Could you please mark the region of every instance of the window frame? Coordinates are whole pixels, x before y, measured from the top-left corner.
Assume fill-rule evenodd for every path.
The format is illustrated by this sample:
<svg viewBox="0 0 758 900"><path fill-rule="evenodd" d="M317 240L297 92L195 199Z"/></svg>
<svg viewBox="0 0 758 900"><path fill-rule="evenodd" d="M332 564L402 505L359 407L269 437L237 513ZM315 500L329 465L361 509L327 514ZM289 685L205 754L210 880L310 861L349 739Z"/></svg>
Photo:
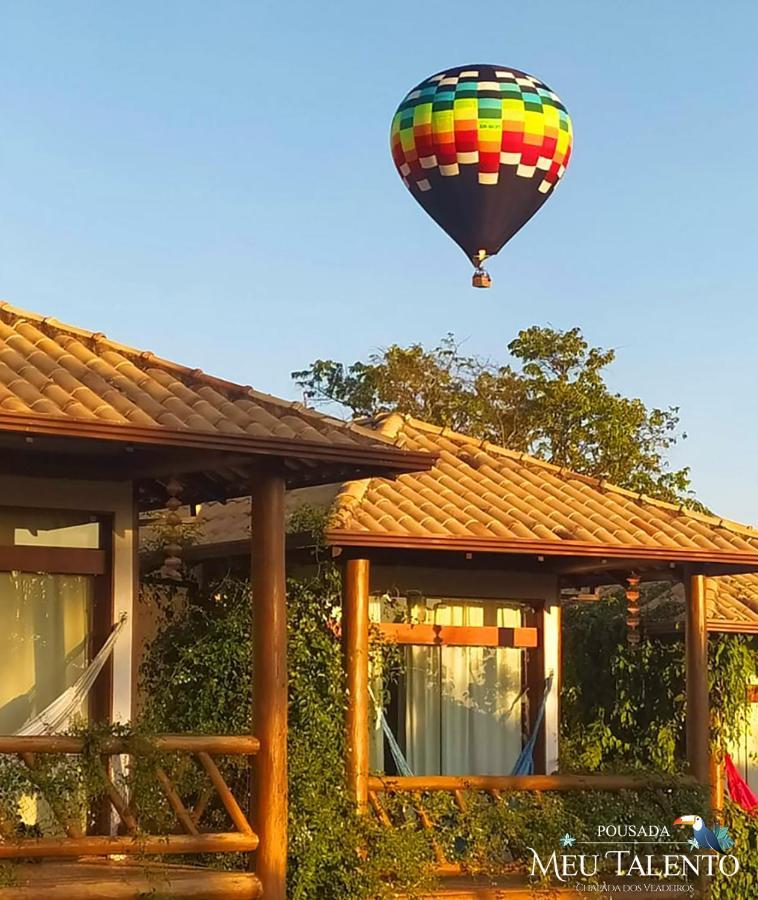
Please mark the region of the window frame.
<svg viewBox="0 0 758 900"><path fill-rule="evenodd" d="M527 687L530 656L542 651L542 637L538 622L533 620L531 604L526 601L494 598L421 596L416 600L432 601L434 606L450 602L482 606L487 624L460 626L433 625L424 623L390 622L383 619L373 622L383 640L395 643L405 651L414 646L423 646L441 651L446 647L460 647L490 649L517 649L521 655L521 692L520 699L522 746L530 724L530 705L527 695ZM403 753L407 753L406 715L407 699L404 676L389 684L389 696L385 714ZM495 624L498 607L514 608L520 612L520 625L499 627ZM382 741L386 775L399 776L385 735Z"/></svg>
<svg viewBox="0 0 758 900"><path fill-rule="evenodd" d="M80 575L92 577L92 602L88 641L88 663L98 653L107 639L113 626L114 604L114 512L105 513L81 508L13 504L0 506L0 511L9 511L69 513L89 516L99 524L99 548L51 547L0 544L0 572L19 572L52 575ZM112 718L113 678L113 661L111 657L102 669L90 692L88 700L88 713L90 721L110 722Z"/></svg>
<svg viewBox="0 0 758 900"><path fill-rule="evenodd" d="M112 515L85 509L62 507L6 505L0 504L0 512L9 512L68 513L88 516L99 525L99 548L63 547L49 547L32 545L0 544L0 572L8 572L15 571L33 573L103 576L107 573L109 561L107 551L107 530L109 526L112 531Z"/></svg>

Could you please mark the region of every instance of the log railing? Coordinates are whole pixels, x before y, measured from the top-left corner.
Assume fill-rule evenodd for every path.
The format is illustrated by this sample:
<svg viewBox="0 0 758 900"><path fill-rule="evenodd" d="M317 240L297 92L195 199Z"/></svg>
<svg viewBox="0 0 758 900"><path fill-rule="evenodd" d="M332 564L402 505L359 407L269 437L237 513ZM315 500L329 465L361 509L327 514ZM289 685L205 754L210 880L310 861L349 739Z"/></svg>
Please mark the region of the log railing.
<svg viewBox="0 0 758 900"><path fill-rule="evenodd" d="M402 795L406 805L413 810L419 827L427 832L435 859L435 871L440 876L460 874L463 869L461 864L448 858L442 846L435 836L435 825L432 815L424 801L424 794L439 792L451 795L458 810L464 814L473 795L478 799L484 795L493 803L498 803L507 791L558 791L591 790L611 791L682 788L696 788L699 784L694 776L608 775L565 774L561 775L493 776L370 776L368 780L368 802L378 821L386 828L394 827L391 811L382 801L383 796Z"/></svg>
<svg viewBox="0 0 758 900"><path fill-rule="evenodd" d="M85 740L74 736L54 735L50 736L0 736L0 755L14 755L23 763L40 799L45 800L64 837L18 837L18 810L0 807L0 858L107 856L113 854L140 854L149 855L248 852L257 849L258 838L216 763L215 756L250 757L259 751L258 739L248 736L218 736L164 735L141 743L113 737L97 744L99 774L114 827L109 834L87 834L83 826L56 797L47 795L40 757L47 755L72 755L85 753ZM106 761L113 756L145 756L141 761L149 767L175 818L175 827L170 833L156 835L143 832L140 822L140 810L132 807L133 801L111 775ZM186 804L161 763L167 754L183 754L194 758L204 784L190 806ZM203 825L203 816L216 795L233 827L227 831L210 830Z"/></svg>

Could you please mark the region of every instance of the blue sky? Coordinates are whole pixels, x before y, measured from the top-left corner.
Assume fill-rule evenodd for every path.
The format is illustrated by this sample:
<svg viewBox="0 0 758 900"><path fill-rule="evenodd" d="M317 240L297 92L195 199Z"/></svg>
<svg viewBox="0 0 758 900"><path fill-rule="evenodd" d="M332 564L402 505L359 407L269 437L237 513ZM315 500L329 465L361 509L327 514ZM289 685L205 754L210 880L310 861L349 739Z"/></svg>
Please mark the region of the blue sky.
<svg viewBox="0 0 758 900"><path fill-rule="evenodd" d="M674 465L690 464L699 498L725 516L758 522L755 344L758 284L755 174L758 5L742 0L723 5L695 1L466 3L240 2L16 3L0 5L0 298L280 395L297 396L288 374L319 356L352 361L393 342L433 342L453 330L469 351L500 358L517 330L532 324L582 327L590 342L619 350L610 378L614 387L656 405L679 404L688 439L673 454ZM571 167L548 204L491 264L492 290L472 292L468 261L405 192L388 155L388 130L394 109L410 86L442 67L485 61L517 67L542 78L564 99L574 119L575 147Z"/></svg>

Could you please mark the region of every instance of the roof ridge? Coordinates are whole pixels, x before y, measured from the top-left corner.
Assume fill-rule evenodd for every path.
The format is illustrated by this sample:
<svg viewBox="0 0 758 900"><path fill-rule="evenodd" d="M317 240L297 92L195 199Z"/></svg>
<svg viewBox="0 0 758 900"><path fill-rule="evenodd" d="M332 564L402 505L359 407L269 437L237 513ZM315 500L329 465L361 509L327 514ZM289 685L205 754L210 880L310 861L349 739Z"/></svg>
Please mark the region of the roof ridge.
<svg viewBox="0 0 758 900"><path fill-rule="evenodd" d="M394 442L397 441L408 418L407 414L404 414L397 411L391 411L380 414L376 421L378 422L376 429L368 429L381 434Z"/></svg>
<svg viewBox="0 0 758 900"><path fill-rule="evenodd" d="M354 430L368 437L388 442L385 436L373 430L309 408L299 401L290 401L220 377L212 375L199 368L193 368L162 357L149 350L143 350L111 339L104 332L96 332L63 322L51 316L43 316L32 311L21 309L6 301L0 301L0 320L10 324L26 320L38 325L47 335L50 330L105 345L131 360L140 368L147 362L177 375L195 379L212 387L279 408L294 410L308 417L318 418L344 430Z"/></svg>
<svg viewBox="0 0 758 900"><path fill-rule="evenodd" d="M404 421L404 425L410 425L424 431L447 436L453 436L457 440L520 462L549 470L566 479L577 479L596 486L601 490L619 494L644 503L671 511L734 532L754 537L758 536L758 528L711 514L701 513L682 504L676 504L618 486L604 479L579 473L564 466L559 466L525 452L514 451L485 439L476 438L446 426L439 426L408 415Z"/></svg>
<svg viewBox="0 0 758 900"><path fill-rule="evenodd" d="M366 478L358 480L343 482L341 488L333 500L329 518L328 528L339 528L347 523L356 507L360 505L367 493L374 478Z"/></svg>
<svg viewBox="0 0 758 900"><path fill-rule="evenodd" d="M342 486L333 499L329 519L329 528L340 528L348 523L354 511L362 502L375 478L362 479L342 482ZM395 445L403 427L409 417L405 414L395 411L386 411L369 417L361 417L352 421L363 431L373 434L381 435Z"/></svg>

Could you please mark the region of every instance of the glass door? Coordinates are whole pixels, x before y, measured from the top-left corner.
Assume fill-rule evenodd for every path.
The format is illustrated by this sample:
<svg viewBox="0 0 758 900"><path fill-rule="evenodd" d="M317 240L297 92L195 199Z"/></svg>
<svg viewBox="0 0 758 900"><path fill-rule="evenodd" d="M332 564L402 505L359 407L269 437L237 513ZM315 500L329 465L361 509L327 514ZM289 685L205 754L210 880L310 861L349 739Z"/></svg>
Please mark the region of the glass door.
<svg viewBox="0 0 758 900"><path fill-rule="evenodd" d="M47 707L82 675L88 661L88 643L93 591L93 575L63 575L12 571L0 573L0 734L13 734ZM80 709L76 714L86 716L86 709Z"/></svg>
<svg viewBox="0 0 758 900"><path fill-rule="evenodd" d="M78 512L0 508L0 734L13 734L45 709L81 676L90 659L93 615L98 588L107 568L104 551L100 548L102 526L96 515ZM84 706L76 713L85 718L88 709Z"/></svg>

